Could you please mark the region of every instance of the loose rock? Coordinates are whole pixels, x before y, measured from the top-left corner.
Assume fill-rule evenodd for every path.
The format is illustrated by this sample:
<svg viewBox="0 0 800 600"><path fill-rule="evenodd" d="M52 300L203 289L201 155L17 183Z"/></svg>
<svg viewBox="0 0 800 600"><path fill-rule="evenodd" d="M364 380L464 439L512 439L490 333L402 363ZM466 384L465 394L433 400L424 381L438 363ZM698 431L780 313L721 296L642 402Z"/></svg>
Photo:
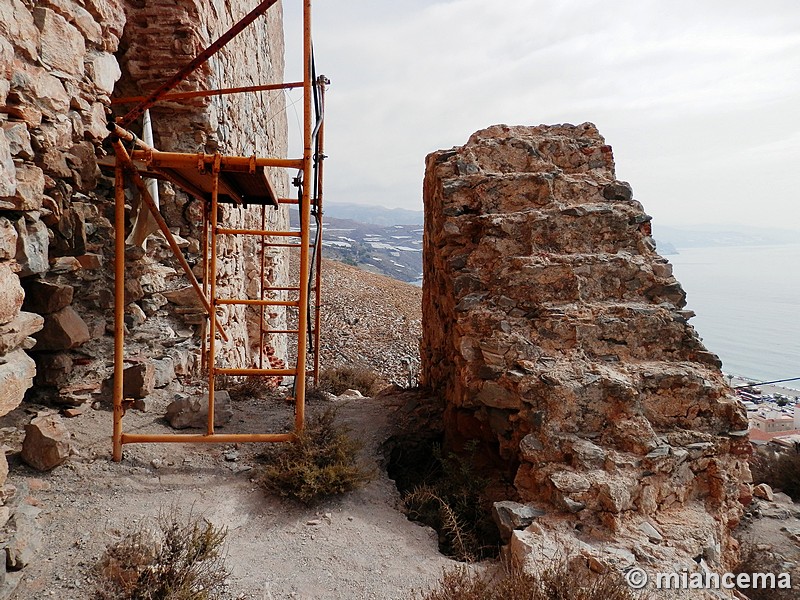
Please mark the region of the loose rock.
<svg viewBox="0 0 800 600"><path fill-rule="evenodd" d="M43 329L34 335L37 341L34 349L38 351L43 350L47 351L72 349L90 340L90 335L87 324L70 305L53 313L46 315Z"/></svg>
<svg viewBox="0 0 800 600"><path fill-rule="evenodd" d="M206 428L208 420L208 394L204 393L202 397L198 398L183 397L175 400L168 406L165 417L171 426L176 429L195 428ZM222 427L230 421L233 415L228 391L218 390L214 394L215 399L214 406L214 427Z"/></svg>
<svg viewBox="0 0 800 600"><path fill-rule="evenodd" d="M36 417L25 427L26 433L22 448L22 459L30 466L41 471L48 471L64 463L69 456L71 447L70 441L71 437L67 429L59 415L50 414Z"/></svg>

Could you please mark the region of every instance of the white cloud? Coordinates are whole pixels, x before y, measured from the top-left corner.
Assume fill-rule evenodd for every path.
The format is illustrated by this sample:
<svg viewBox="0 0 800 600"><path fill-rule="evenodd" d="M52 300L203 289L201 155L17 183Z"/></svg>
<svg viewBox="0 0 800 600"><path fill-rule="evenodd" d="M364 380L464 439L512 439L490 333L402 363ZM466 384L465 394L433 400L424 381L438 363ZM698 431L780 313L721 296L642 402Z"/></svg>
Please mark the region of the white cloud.
<svg viewBox="0 0 800 600"><path fill-rule="evenodd" d="M509 0L502 2L475 0L385 2L360 0L321 0L315 3L314 31L318 70L333 80L328 97L326 193L327 199L420 208L424 156L435 149L463 144L472 132L495 123L529 124L594 121L615 150L618 176L630 180L649 212L666 221L713 221L723 205L728 220L766 224L776 221L800 229L800 211L795 209L794 173L800 157L800 69L800 5L793 0L764 0L758 3L741 0L575 0L569 1ZM288 39L288 80L297 75L299 62L292 55L293 38ZM296 19L298 1L284 0L287 24Z"/></svg>

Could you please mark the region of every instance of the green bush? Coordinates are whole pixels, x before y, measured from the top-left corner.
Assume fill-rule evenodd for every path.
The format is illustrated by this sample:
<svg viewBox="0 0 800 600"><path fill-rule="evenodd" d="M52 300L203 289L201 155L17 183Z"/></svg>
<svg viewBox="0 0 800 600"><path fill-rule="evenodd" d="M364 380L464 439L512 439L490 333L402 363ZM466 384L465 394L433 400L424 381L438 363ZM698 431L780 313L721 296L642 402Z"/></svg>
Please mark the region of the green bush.
<svg viewBox="0 0 800 600"><path fill-rule="evenodd" d="M176 518L162 517L154 530L140 529L130 534L118 543L108 547L94 570L96 582L94 600L212 600L220 598L229 574L225 568L222 550L227 531L223 528L217 528L204 519L190 515L186 522L181 522Z"/></svg>
<svg viewBox="0 0 800 600"><path fill-rule="evenodd" d="M348 433L335 425L335 411L331 408L310 420L295 442L282 445L267 453L264 458L268 461L259 477L262 484L268 492L296 500L307 505L313 505L328 497L342 494L357 488L369 480L371 474L358 462L358 454L362 445L350 437Z"/></svg>

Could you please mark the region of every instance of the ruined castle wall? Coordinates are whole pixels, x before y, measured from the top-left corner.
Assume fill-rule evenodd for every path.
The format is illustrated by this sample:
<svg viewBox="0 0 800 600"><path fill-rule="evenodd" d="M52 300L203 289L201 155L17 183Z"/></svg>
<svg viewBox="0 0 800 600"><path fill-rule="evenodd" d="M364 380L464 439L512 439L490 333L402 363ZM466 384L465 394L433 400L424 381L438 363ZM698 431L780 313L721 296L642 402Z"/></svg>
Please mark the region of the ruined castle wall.
<svg viewBox="0 0 800 600"><path fill-rule="evenodd" d="M660 561L678 560L661 548L654 548L638 528L644 521L658 529L675 520L664 536L674 536L683 557L716 548L716 559L731 555L733 544L728 532L740 519L740 482L748 477L745 414L723 379L717 357L705 349L688 320L693 315L684 309L685 295L668 262L657 254L650 233L650 220L627 183L616 181L612 151L592 123L576 126L492 127L475 133L464 146L428 155L424 189L425 207L422 382L447 400L446 429L449 442L455 446L467 439L479 438L506 463L521 500L543 506L556 521L614 533L617 539L645 545Z"/></svg>
<svg viewBox="0 0 800 600"><path fill-rule="evenodd" d="M121 59L123 74L115 93L120 96L139 95L157 87L167 75L178 70L252 9L251 2L195 1L176 3L169 0L157 0L146 4L130 1L127 9L128 21L122 41L125 51ZM274 91L202 98L180 103L167 103L151 111L156 145L161 151L198 152L284 157L287 151L287 127L283 91ZM244 30L175 90L180 91L248 86L283 81L284 49L281 6L279 2ZM258 298L260 293L261 251L256 238L221 236L219 240L219 297ZM230 341L220 348L227 366L252 366L257 350L257 309L229 305L220 307L221 323L230 334ZM188 196L163 185L163 209L184 236L200 239L202 206ZM265 253L266 285L284 285L288 274L288 262L280 248L267 248ZM261 210L252 208L245 210L225 207L223 219L233 227L261 228ZM266 209L266 226L270 229L288 229L288 209ZM287 173L282 169L271 169L270 175L277 194L284 197L289 194ZM285 311L273 309L269 329L285 329ZM278 357L286 354L285 336L276 336L270 341Z"/></svg>
<svg viewBox="0 0 800 600"><path fill-rule="evenodd" d="M105 136L105 108L119 72L115 55L125 19L119 5L107 0L27 2L10 0L0 3L0 233L0 345L1 415L19 405L37 370L26 350L38 349L37 363L59 364L62 372L73 359L61 354L87 341L91 333L103 335L103 323L92 332L72 307L73 287L55 283L51 286L38 285L43 277L57 278L86 264L86 274L97 268L98 257L87 240L87 217L98 216L89 196L97 185L95 150Z"/></svg>
<svg viewBox="0 0 800 600"><path fill-rule="evenodd" d="M113 330L113 204L112 181L101 176L96 158L110 151L102 146L111 96L147 93L252 8L250 2L145 2L138 0L6 0L0 4L0 415L16 407L35 377L35 391L52 390L52 401L76 405L86 400L107 375L108 339ZM153 112L157 143L163 149L285 156L286 126L281 92L201 100L187 106L172 104ZM159 358L161 333L173 339L169 350L180 375L194 368L198 337L176 346L174 337L181 324L146 328L152 316L165 314L194 323L190 310L168 304L163 292L182 284L162 243L155 242L145 258L130 253L126 281L128 338L152 345L151 358ZM180 89L194 89L280 81L283 76L283 38L280 3L261 17ZM220 249L221 295L257 297L261 256L252 245L227 239ZM182 244L191 263L199 264L200 207L176 191L162 186L163 211L170 226L186 239ZM234 340L226 352L233 365L252 365L253 351L246 313L241 310L220 312ZM283 282L287 268L280 252L266 255L267 282ZM267 227L286 228L286 210L267 212ZM279 195L287 195L287 175L279 171L271 174ZM232 224L260 224L260 214L248 219L234 213ZM128 197L134 209L138 198ZM114 108L120 115L128 106ZM138 123L131 128L141 135Z"/></svg>

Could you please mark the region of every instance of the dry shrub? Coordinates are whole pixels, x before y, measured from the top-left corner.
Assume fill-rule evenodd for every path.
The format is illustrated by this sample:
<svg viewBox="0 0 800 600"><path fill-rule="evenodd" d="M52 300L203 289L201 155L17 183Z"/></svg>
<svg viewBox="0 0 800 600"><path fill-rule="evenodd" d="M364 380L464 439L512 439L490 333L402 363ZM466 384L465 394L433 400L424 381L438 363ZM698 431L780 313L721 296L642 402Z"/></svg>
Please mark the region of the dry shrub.
<svg viewBox="0 0 800 600"><path fill-rule="evenodd" d="M796 452L774 452L770 450L757 450L751 458L750 463L754 483L765 483L789 495L795 501L800 500L800 455Z"/></svg>
<svg viewBox="0 0 800 600"><path fill-rule="evenodd" d="M433 527L439 533L439 548L442 553L457 560L469 562L496 556L500 542L498 531L491 517L484 496L488 480L477 473L473 466L478 446L476 442L466 444L466 453L463 457L452 453L444 456L439 446L434 446L431 453L433 462L425 472L419 474L420 480L403 498L409 518Z"/></svg>
<svg viewBox="0 0 800 600"><path fill-rule="evenodd" d="M450 570L444 570L442 577L435 587L422 596L422 600L632 600L636 598L619 572L609 571L601 575L592 573L578 578L565 559L540 564L540 571L535 574L527 572L517 562L505 563L497 574L481 574L472 572L466 566L460 565Z"/></svg>
<svg viewBox="0 0 800 600"><path fill-rule="evenodd" d="M250 375L242 377L234 377L226 375L222 375L217 378L217 385L218 389L223 389L227 391L233 401L240 401L244 400L265 398L276 389L276 378L254 375Z"/></svg>
<svg viewBox="0 0 800 600"><path fill-rule="evenodd" d="M776 575L787 571L783 563L785 561L768 550L758 546L752 540L743 542L740 554L740 561L734 570L735 574L745 573L749 574L760 573L771 573ZM795 600L797 591L790 589L747 588L738 590L751 600Z"/></svg>
<svg viewBox="0 0 800 600"><path fill-rule="evenodd" d="M190 515L185 522L163 516L159 520L157 528L153 530L142 529L135 531L116 544L109 546L95 569L96 585L93 597L97 600L210 600L220 598L228 576L222 551L227 531L223 528L216 528L206 520Z"/></svg>
<svg viewBox="0 0 800 600"><path fill-rule="evenodd" d="M328 397L326 396L326 392L317 386L307 384L306 390L305 397L306 402L315 403L323 403L328 401Z"/></svg>
<svg viewBox="0 0 800 600"><path fill-rule="evenodd" d="M325 369L320 372L319 383L320 389L338 396L348 389L354 389L366 396L374 396L386 385L378 374L364 367L356 366L346 366L329 369Z"/></svg>
<svg viewBox="0 0 800 600"><path fill-rule="evenodd" d="M358 454L363 444L349 437L347 431L335 425L335 410L329 409L310 420L295 442L283 445L265 454L264 458L268 461L259 478L266 491L296 500L306 505L313 505L328 497L342 494L357 488L368 481L372 474L359 463Z"/></svg>

